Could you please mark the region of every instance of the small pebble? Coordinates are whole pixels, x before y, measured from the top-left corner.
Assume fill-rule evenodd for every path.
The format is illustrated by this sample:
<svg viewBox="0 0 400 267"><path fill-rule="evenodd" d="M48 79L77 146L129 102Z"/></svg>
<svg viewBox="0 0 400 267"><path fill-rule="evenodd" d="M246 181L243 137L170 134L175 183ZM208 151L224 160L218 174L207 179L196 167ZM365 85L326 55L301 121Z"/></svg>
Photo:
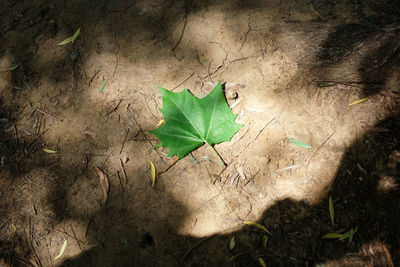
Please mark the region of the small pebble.
<svg viewBox="0 0 400 267"><path fill-rule="evenodd" d="M237 99L238 97L238 93L235 91L228 91L226 95L227 99L230 100Z"/></svg>

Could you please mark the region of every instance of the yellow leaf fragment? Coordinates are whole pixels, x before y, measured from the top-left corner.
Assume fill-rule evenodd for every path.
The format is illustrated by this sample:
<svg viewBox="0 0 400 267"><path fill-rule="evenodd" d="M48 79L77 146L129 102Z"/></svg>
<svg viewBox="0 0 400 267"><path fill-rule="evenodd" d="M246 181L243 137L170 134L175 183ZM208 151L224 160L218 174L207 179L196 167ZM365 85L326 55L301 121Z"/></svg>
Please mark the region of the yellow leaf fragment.
<svg viewBox="0 0 400 267"><path fill-rule="evenodd" d="M81 28L79 28L74 34L72 37L73 38L72 41L73 43L78 36L79 36Z"/></svg>
<svg viewBox="0 0 400 267"><path fill-rule="evenodd" d="M339 240L343 240L349 238L349 242L351 242L355 233L356 233L358 228L357 227L354 229L352 228L351 230L341 235L341 238L340 236Z"/></svg>
<svg viewBox="0 0 400 267"><path fill-rule="evenodd" d="M75 35L71 36L68 38L64 40L58 44L60 46L65 45L69 43L73 43L80 33L80 28L73 34Z"/></svg>
<svg viewBox="0 0 400 267"><path fill-rule="evenodd" d="M17 229L16 228L15 224L13 224L11 225L12 229L12 233L11 235L13 238L15 234Z"/></svg>
<svg viewBox="0 0 400 267"><path fill-rule="evenodd" d="M363 102L369 99L369 97L367 97L362 99L361 99L353 102L348 105L349 106L355 105Z"/></svg>
<svg viewBox="0 0 400 267"><path fill-rule="evenodd" d="M245 221L243 223L250 226L253 226L271 235L272 235L270 231L264 226L260 224L255 222Z"/></svg>
<svg viewBox="0 0 400 267"><path fill-rule="evenodd" d="M150 163L151 170L152 186L153 187L154 187L156 178L156 170L154 165L152 161L148 162Z"/></svg>
<svg viewBox="0 0 400 267"><path fill-rule="evenodd" d="M263 267L267 267L267 266L264 260L260 257L258 259L261 266Z"/></svg>
<svg viewBox="0 0 400 267"><path fill-rule="evenodd" d="M235 247L235 237L233 236L230 241L229 248L231 250L233 250Z"/></svg>
<svg viewBox="0 0 400 267"><path fill-rule="evenodd" d="M57 151L44 148L43 151L47 153L53 154L57 153Z"/></svg>
<svg viewBox="0 0 400 267"><path fill-rule="evenodd" d="M332 198L332 196L330 196L329 201L329 212L332 226L334 226L334 208Z"/></svg>
<svg viewBox="0 0 400 267"><path fill-rule="evenodd" d="M165 123L165 120L163 119L161 120L160 120L157 126L158 127Z"/></svg>
<svg viewBox="0 0 400 267"><path fill-rule="evenodd" d="M343 234L339 234L334 232L330 233L329 233L323 236L322 238L326 238L330 239L335 238L342 238Z"/></svg>
<svg viewBox="0 0 400 267"><path fill-rule="evenodd" d="M266 248L268 240L268 236L267 235L263 235L263 244L264 248Z"/></svg>
<svg viewBox="0 0 400 267"><path fill-rule="evenodd" d="M55 260L61 257L63 254L67 246L67 240L65 240L59 252L59 254L53 259Z"/></svg>
<svg viewBox="0 0 400 267"><path fill-rule="evenodd" d="M14 66L9 68L9 69L7 70L12 71L18 68L20 66L18 64L14 65Z"/></svg>

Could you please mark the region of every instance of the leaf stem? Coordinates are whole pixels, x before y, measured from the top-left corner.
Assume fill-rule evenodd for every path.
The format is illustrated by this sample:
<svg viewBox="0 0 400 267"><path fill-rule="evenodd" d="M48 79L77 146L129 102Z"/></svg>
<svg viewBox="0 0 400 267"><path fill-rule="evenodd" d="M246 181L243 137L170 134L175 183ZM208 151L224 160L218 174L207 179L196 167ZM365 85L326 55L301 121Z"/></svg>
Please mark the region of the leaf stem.
<svg viewBox="0 0 400 267"><path fill-rule="evenodd" d="M226 164L220 155L215 148L211 145L207 144L210 148L211 147L212 150L217 157L219 162L220 166L225 167L226 167Z"/></svg>

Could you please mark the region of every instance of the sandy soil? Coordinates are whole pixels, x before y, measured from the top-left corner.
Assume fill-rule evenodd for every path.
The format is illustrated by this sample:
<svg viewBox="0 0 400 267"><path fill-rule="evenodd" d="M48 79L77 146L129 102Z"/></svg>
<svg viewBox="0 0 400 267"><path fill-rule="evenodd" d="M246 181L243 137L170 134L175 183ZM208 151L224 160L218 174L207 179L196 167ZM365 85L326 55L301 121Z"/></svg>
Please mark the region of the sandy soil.
<svg viewBox="0 0 400 267"><path fill-rule="evenodd" d="M23 1L5 0L0 6L0 164L0 265L13 266L260 266L260 257L269 266L389 266L400 262L399 196L400 150L399 95L400 5L392 1L164 1L154 0L132 1L88 0ZM159 86L178 92L186 88L199 98L207 95L218 81L225 81L225 93L239 123L244 125L231 141L214 146L228 166L221 167L211 149L203 146L181 160L165 157L169 149L153 148L159 141L147 131L156 128L162 118ZM96 166L108 176L110 187L108 199L103 204L103 193ZM324 235L332 232L343 233L356 228L353 240L322 239ZM267 245L263 244L265 233L254 227L245 226L244 221L258 222L269 229ZM81 33L73 44L57 46L79 28ZM158 173L155 187L151 186L149 160L154 163ZM293 138L312 145L312 149L301 148L288 141ZM328 205L331 196L335 212L335 220L332 226ZM367 98L365 102L350 106L353 101ZM66 240L67 245L61 256L56 258Z"/></svg>

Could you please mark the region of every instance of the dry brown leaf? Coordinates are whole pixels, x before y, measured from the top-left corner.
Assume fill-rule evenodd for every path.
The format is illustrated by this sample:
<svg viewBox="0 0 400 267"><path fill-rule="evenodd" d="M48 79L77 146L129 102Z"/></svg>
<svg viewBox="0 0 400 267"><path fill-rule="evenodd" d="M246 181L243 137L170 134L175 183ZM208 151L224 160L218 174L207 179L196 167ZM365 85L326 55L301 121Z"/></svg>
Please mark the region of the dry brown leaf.
<svg viewBox="0 0 400 267"><path fill-rule="evenodd" d="M107 175L98 167L94 167L96 172L99 177L100 183L103 190L103 195L104 193L103 200L103 204L105 204L108 198L109 190L109 180Z"/></svg>

